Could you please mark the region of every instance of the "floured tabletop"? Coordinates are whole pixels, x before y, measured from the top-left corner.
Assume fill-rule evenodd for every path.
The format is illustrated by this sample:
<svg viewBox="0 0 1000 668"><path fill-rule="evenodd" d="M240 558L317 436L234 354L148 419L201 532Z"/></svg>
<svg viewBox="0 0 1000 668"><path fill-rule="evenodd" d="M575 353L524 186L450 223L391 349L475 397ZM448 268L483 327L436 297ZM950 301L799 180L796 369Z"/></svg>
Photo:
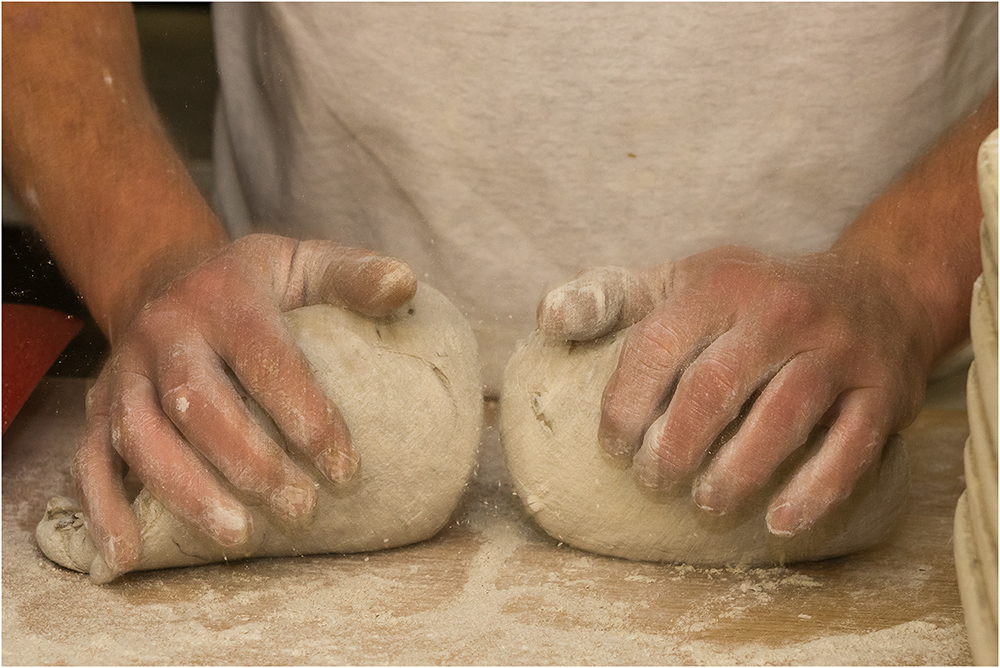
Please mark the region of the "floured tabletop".
<svg viewBox="0 0 1000 668"><path fill-rule="evenodd" d="M134 574L103 588L44 559L32 535L50 495L75 495L70 473L72 456L83 427L84 380L45 380L3 437L2 663L6 664L717 664L966 664L971 662L954 568L952 530L955 504L963 488L962 448L968 432L964 410L926 409L903 435L911 453L913 486L909 513L900 530L880 547L852 557L784 568L733 570L631 562L587 554L549 539L526 520L503 467L494 404L489 404L478 471L453 522L433 540L418 545L371 554L261 560Z"/></svg>

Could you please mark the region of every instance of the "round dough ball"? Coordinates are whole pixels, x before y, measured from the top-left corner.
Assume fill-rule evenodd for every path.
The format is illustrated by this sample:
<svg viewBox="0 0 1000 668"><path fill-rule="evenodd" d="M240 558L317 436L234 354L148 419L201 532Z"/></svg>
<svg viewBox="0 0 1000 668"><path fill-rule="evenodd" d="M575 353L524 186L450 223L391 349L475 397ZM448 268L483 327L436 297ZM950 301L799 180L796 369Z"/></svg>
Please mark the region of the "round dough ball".
<svg viewBox="0 0 1000 668"><path fill-rule="evenodd" d="M619 358L626 330L589 343L568 343L549 339L537 331L520 343L505 371L501 405L501 431L508 465L520 498L538 526L554 538L584 550L636 560L679 562L708 566L758 566L834 557L869 547L884 537L903 515L908 489L908 464L904 446L897 435L890 438L879 461L864 475L850 498L810 530L790 539L770 535L764 521L769 500L788 480L792 469L821 445L825 432L819 429L776 473L769 483L734 512L719 518L699 509L692 503L690 483L665 492L655 492L636 480L628 462L614 460L603 453L597 439L602 392Z"/></svg>
<svg viewBox="0 0 1000 668"><path fill-rule="evenodd" d="M196 564L253 556L279 556L366 551L399 546L430 538L446 524L457 505L476 462L482 419L482 393L475 337L461 313L439 292L421 283L413 301L388 318L370 319L342 308L319 304L287 313L287 325L309 361L322 387L341 411L361 459L360 475L343 487L334 487L301 456L291 451L292 458L317 481L318 499L314 519L307 527L278 520L265 507L248 505L253 513L253 536L240 550L225 550L168 512L153 496L143 489L132 504L142 526L143 554L139 570ZM40 545L48 557L67 567L87 572L96 553L79 515L79 507L69 499L53 499L36 533ZM282 446L288 448L261 407L245 396L250 411Z"/></svg>

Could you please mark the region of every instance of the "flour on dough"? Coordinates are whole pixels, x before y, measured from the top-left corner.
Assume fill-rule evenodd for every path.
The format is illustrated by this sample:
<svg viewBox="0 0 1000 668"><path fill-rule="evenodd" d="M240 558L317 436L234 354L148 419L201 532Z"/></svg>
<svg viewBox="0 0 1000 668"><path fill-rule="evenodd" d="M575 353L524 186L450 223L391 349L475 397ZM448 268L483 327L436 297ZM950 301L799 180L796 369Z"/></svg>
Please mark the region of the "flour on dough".
<svg viewBox="0 0 1000 668"><path fill-rule="evenodd" d="M476 342L470 327L455 306L431 287L421 284L413 301L388 318L374 320L327 304L299 309L287 314L287 323L324 389L343 414L362 462L359 477L343 488L334 488L297 454L289 453L318 483L318 499L314 521L306 528L287 526L262 507L249 505L253 514L253 536L241 550L226 550L202 536L168 511L144 489L132 504L141 524L144 550L138 570L191 565L256 556L280 556L367 551L404 545L430 538L446 524L457 505L476 460L482 420L482 396ZM66 567L87 573L97 554L75 502L60 496L52 500L35 533L45 556ZM283 444L273 425L261 409L248 398L251 413Z"/></svg>
<svg viewBox="0 0 1000 668"><path fill-rule="evenodd" d="M865 474L850 499L812 529L790 539L770 535L764 522L768 501L789 478L791 468L822 444L824 433L821 429L776 473L768 487L754 495L737 512L718 518L698 509L691 500L689 484L669 492L655 492L635 480L628 463L606 457L597 442L601 395L618 359L626 330L593 342L571 344L550 339L537 331L520 343L505 372L501 400L501 431L508 465L518 493L535 522L552 537L579 548L602 554L638 560L682 562L698 565L767 565L828 558L870 547L886 535L904 513L908 487L908 466L905 448L897 435L887 442L881 460Z"/></svg>

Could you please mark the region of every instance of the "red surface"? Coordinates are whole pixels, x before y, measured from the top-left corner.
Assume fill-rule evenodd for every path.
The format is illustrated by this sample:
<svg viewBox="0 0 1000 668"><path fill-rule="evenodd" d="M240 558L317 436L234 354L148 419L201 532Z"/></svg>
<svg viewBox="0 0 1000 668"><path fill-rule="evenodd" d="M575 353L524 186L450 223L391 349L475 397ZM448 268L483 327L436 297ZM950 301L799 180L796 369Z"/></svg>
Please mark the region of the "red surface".
<svg viewBox="0 0 1000 668"><path fill-rule="evenodd" d="M2 431L4 432L38 383L66 346L84 326L82 322L70 316L45 308L30 305L2 304Z"/></svg>

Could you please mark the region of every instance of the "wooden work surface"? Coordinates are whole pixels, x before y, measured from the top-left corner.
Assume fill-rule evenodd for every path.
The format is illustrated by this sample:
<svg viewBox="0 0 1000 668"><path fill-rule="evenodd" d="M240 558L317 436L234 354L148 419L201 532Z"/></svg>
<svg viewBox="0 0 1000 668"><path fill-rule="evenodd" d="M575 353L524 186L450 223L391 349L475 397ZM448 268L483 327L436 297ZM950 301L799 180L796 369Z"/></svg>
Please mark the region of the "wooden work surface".
<svg viewBox="0 0 1000 668"><path fill-rule="evenodd" d="M953 561L952 526L955 503L963 488L962 449L968 431L964 410L926 409L904 435L912 457L911 511L898 533L879 548L853 557L786 568L731 570L631 562L588 554L552 541L526 521L504 471L493 406L488 406L480 468L453 523L434 540L410 547L362 555L261 560L130 575L118 583L103 587L47 561L35 545L32 532L52 494L74 495L69 464L83 425L83 380L48 380L37 390L3 439L2 663L7 664L598 664L962 664L970 662Z"/></svg>

